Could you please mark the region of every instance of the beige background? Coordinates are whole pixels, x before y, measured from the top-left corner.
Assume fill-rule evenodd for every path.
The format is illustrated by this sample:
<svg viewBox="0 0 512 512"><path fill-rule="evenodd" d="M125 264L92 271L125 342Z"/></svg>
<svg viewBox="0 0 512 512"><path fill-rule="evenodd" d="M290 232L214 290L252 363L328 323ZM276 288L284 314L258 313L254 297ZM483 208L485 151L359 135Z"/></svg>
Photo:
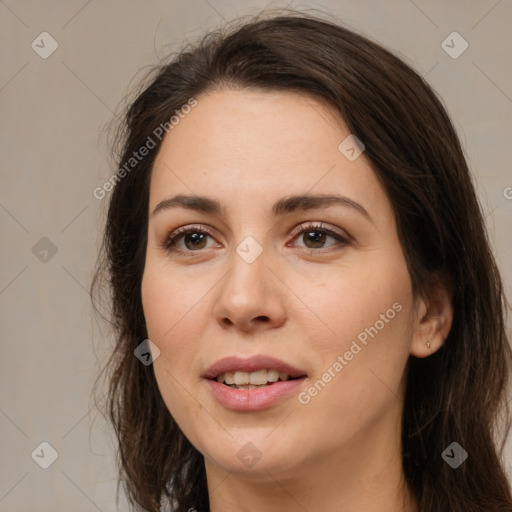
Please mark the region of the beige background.
<svg viewBox="0 0 512 512"><path fill-rule="evenodd" d="M267 3L229 0L151 1L90 0L48 1L0 0L0 104L1 118L0 259L0 311L2 334L0 369L0 512L72 510L76 512L128 510L123 500L115 506L115 468L110 433L89 395L107 344L92 317L88 289L98 245L101 217L107 201L94 199L92 191L116 170L109 167L102 131L141 68L157 61L165 44L167 51L236 15L256 12ZM350 26L394 50L428 80L442 97L461 137L476 183L509 296L512 286L510 225L512 217L512 143L512 67L510 63L512 2L505 0L426 1L398 0L386 1L326 0L322 3L288 4L294 6L327 9ZM470 44L463 54L454 60L443 49L440 44L455 30ZM57 460L45 471L30 456L44 440L58 452ZM56 51L44 60L30 45L45 30L59 43ZM52 48L47 35L41 52ZM512 452L506 454L510 473ZM267 5L282 6L287 4L276 2Z"/></svg>

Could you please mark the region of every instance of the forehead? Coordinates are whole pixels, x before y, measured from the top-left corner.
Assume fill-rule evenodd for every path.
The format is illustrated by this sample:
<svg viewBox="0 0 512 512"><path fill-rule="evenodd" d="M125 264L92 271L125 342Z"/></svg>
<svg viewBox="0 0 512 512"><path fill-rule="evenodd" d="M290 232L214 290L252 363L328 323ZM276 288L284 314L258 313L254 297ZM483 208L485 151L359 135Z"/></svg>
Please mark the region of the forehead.
<svg viewBox="0 0 512 512"><path fill-rule="evenodd" d="M351 194L355 200L370 202L382 201L383 192L364 153L352 162L338 148L350 134L348 128L333 107L326 102L314 97L292 92L228 89L210 92L196 98L197 104L169 132L164 139L152 171L150 195L150 210L167 196L178 193L228 197L233 201L242 199L246 202L263 201L273 202L284 195L313 192Z"/></svg>

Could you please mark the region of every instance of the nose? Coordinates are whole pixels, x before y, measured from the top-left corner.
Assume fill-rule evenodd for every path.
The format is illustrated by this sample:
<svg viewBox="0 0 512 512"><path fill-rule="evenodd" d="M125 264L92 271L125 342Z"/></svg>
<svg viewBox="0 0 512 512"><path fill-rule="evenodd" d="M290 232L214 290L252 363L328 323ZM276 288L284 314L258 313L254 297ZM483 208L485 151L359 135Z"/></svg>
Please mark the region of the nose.
<svg viewBox="0 0 512 512"><path fill-rule="evenodd" d="M230 268L219 286L219 294L214 305L214 316L219 324L224 329L237 329L244 332L269 329L283 325L286 319L285 304L285 287L277 276L276 265L271 268L266 264L271 264L265 250L252 263L243 259L237 252L233 251L233 255L229 262Z"/></svg>

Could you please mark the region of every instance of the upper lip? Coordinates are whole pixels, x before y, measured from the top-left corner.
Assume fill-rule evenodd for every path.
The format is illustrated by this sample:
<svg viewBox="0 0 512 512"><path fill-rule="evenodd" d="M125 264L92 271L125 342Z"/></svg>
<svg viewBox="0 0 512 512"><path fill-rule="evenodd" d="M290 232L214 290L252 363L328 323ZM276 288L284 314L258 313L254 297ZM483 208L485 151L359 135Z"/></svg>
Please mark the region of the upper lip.
<svg viewBox="0 0 512 512"><path fill-rule="evenodd" d="M287 374L291 377L298 377L305 376L306 372L295 367L283 361L268 355L257 355L249 358L242 358L235 356L226 357L216 361L206 371L203 377L209 379L214 379L219 375L223 373L240 371L251 372L263 369L274 369Z"/></svg>

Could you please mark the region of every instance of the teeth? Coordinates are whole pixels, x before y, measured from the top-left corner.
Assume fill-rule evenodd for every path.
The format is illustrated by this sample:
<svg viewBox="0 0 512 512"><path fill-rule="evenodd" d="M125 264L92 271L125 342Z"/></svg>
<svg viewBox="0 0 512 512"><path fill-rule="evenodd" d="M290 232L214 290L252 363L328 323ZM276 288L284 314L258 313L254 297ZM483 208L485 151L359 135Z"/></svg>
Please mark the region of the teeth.
<svg viewBox="0 0 512 512"><path fill-rule="evenodd" d="M284 381L288 380L291 377L287 374L274 369L262 369L252 372L234 371L236 372L227 372L220 374L216 377L216 381L235 387L243 389L250 389L276 382L279 380Z"/></svg>
<svg viewBox="0 0 512 512"><path fill-rule="evenodd" d="M267 369L263 369L253 372L252 371L249 375L249 380L250 384L255 385L262 385L267 383Z"/></svg>
<svg viewBox="0 0 512 512"><path fill-rule="evenodd" d="M245 385L249 384L249 373L247 372L242 372L236 371L234 374L234 383L237 385Z"/></svg>
<svg viewBox="0 0 512 512"><path fill-rule="evenodd" d="M267 380L270 382L277 382L279 378L279 372L276 370L272 369L267 371Z"/></svg>

